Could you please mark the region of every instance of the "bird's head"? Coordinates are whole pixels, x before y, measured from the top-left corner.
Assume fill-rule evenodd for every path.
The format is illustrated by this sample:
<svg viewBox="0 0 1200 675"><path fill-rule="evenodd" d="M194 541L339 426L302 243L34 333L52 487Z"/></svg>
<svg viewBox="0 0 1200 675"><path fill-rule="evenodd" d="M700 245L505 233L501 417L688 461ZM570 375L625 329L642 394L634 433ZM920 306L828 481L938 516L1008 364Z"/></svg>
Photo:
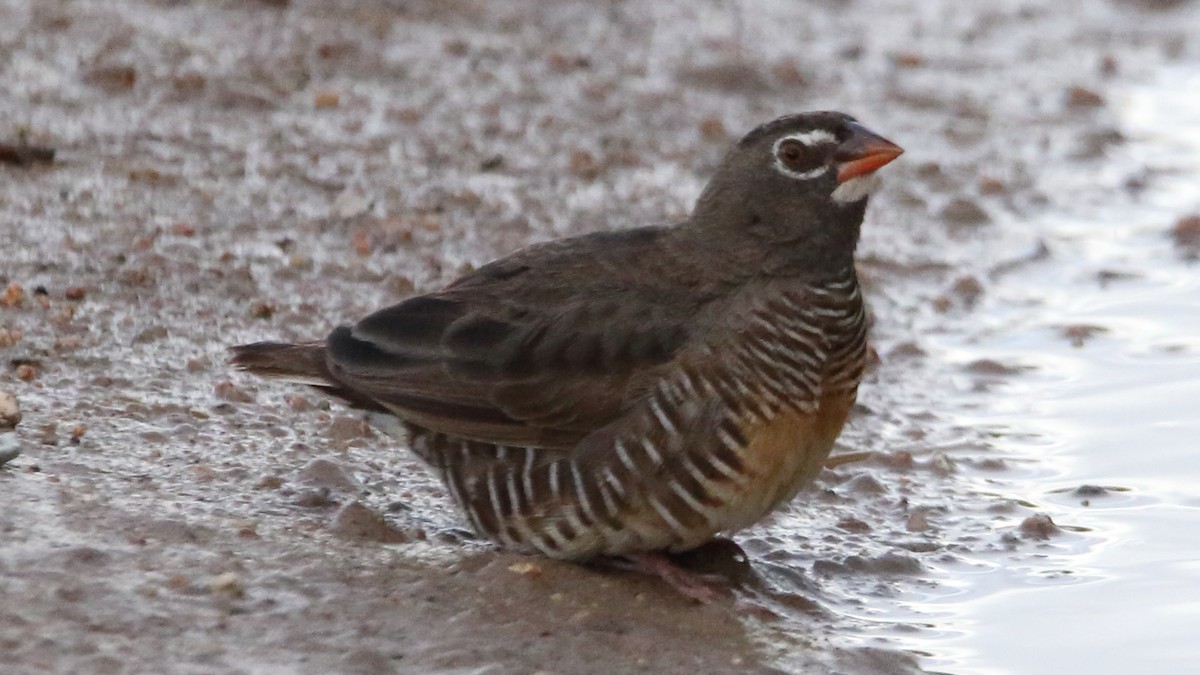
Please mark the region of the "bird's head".
<svg viewBox="0 0 1200 675"><path fill-rule="evenodd" d="M902 148L872 132L851 116L836 112L808 112L782 117L753 129L730 150L698 201L691 222L706 229L713 226L751 233L774 242L807 245L853 251L868 197L879 182L875 172L903 153Z"/></svg>

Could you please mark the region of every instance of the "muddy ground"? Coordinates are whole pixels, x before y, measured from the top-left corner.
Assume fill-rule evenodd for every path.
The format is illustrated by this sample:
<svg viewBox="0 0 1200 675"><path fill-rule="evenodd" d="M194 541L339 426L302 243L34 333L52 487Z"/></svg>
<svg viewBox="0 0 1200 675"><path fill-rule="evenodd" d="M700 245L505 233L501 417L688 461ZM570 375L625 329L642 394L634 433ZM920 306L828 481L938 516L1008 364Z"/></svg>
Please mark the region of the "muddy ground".
<svg viewBox="0 0 1200 675"><path fill-rule="evenodd" d="M1003 228L1089 196L1089 173L1110 169L1108 150L1122 143L1106 93L1200 54L1195 3L1101 0L1073 3L854 0L850 2L404 2L0 0L0 140L54 148L54 162L0 163L0 388L18 398L23 419L0 439L0 452L21 452L0 470L0 656L6 672L824 672L918 672L925 657L884 638L863 638L854 607L938 582L928 565L1035 548L1047 529L1034 505L1004 496L1003 484L1021 473L993 451L988 431L962 425L946 410L989 406L988 392L1021 370L998 362L949 363L928 356L923 336L987 325L973 307L1004 275L1046 255L1034 228ZM698 607L652 580L497 552L465 533L443 490L402 447L316 394L236 375L225 366L227 345L267 338L307 339L536 240L680 218L733 137L778 114L816 108L843 109L908 149L871 205L860 254L880 358L838 452L844 458L789 510L739 538L750 562L713 554L739 581L720 603ZM897 621L897 633L938 629Z"/></svg>

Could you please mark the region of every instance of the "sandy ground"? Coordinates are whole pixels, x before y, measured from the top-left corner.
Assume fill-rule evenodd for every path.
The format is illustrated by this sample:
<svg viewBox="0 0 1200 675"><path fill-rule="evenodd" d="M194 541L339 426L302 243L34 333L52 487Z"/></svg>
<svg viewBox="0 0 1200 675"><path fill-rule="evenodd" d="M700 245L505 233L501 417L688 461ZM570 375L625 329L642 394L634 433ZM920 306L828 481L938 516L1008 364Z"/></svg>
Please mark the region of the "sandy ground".
<svg viewBox="0 0 1200 675"><path fill-rule="evenodd" d="M924 584L924 561L996 545L984 523L949 547L932 514L968 519L955 497L976 490L967 476L1005 471L982 435L938 413L956 397L978 397L1015 371L998 363L946 365L924 356L919 330L964 330L999 258L1014 269L1038 252L1036 237L993 227L998 216L1028 218L1069 201L1120 140L1104 92L1198 53L1189 3L1100 1L1068 3L857 0L851 3L587 2L133 2L0 0L0 142L25 141L55 149L54 163L0 164L0 388L17 398L24 417L0 439L0 453L22 453L0 469L0 655L6 672L825 672L894 673L919 671L920 655L842 635L853 622L828 609L830 598L893 593L896 577ZM443 491L403 448L316 394L236 376L224 365L226 345L266 338L310 339L384 304L444 284L461 272L535 240L681 218L732 138L778 114L813 108L845 109L909 150L870 209L861 254L880 357L840 453L869 459L838 466L788 512L741 538L750 561L712 554L739 581L723 602L697 607L651 580L496 552L464 532ZM1036 512L1000 499L984 505L1028 521L1005 545L1038 538Z"/></svg>

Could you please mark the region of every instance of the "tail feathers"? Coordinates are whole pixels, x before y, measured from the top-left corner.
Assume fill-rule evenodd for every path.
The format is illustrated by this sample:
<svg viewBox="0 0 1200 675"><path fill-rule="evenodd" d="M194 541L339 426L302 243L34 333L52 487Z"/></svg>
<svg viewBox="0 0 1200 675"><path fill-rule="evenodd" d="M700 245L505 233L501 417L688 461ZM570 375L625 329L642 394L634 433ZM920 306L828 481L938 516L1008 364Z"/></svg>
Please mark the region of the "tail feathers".
<svg viewBox="0 0 1200 675"><path fill-rule="evenodd" d="M235 346L230 349L234 353L229 362L237 368L268 378L310 385L320 388L326 393L341 399L352 407L369 411L387 413L391 411L367 395L356 391L341 383L331 374L326 361L326 347L324 342L295 344L291 343L260 342L251 344Z"/></svg>
<svg viewBox="0 0 1200 675"><path fill-rule="evenodd" d="M239 369L270 378L323 387L335 387L337 383L328 370L325 359L325 346L323 342L297 344L270 342L260 342L251 344L235 346L230 349L234 353L229 362Z"/></svg>

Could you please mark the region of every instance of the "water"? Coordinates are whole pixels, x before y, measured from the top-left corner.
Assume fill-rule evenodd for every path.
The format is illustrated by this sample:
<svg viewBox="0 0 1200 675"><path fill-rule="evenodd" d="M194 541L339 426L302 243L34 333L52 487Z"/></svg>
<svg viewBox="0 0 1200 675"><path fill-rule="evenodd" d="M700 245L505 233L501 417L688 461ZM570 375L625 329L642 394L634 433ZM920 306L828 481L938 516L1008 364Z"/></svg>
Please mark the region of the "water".
<svg viewBox="0 0 1200 675"><path fill-rule="evenodd" d="M1200 267L1183 259L1168 233L1180 216L1200 211L1200 70L1169 71L1157 84L1132 91L1120 104L1128 142L1112 159L1113 171L1078 211L1035 224L1053 254L1047 259L995 280L986 313L989 328L979 334L932 338L944 356L958 360L986 358L1033 367L991 394L992 406L961 413L958 422L984 428L1020 430L1023 434L994 441L1000 454L1036 460L1036 466L1023 481L1006 481L1004 491L1031 504L1071 531L1050 539L1041 553L1017 555L971 574L962 569L951 585L958 591L920 599L905 609L931 618L938 629L901 642L930 655L922 664L929 669L956 672L1063 673L1181 672L1200 660L1200 459ZM1133 166L1152 176L1144 190L1122 190L1123 172ZM1075 343L1063 333L1074 325Z"/></svg>

